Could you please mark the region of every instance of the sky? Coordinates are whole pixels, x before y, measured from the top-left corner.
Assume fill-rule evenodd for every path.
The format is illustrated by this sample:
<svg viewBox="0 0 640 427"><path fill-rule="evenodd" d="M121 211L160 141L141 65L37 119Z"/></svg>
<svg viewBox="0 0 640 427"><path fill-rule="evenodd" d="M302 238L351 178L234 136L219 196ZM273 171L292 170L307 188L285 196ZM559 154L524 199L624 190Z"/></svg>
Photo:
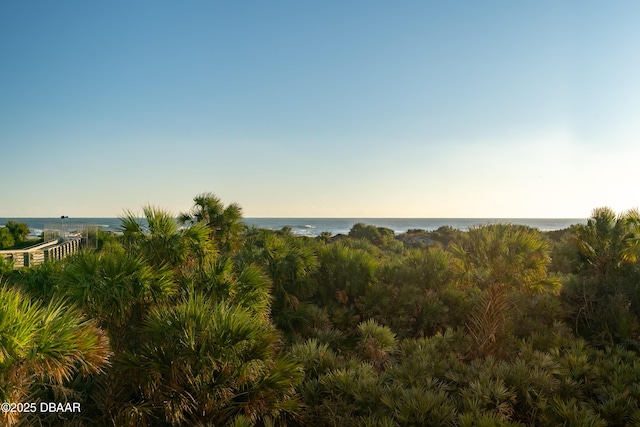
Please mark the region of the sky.
<svg viewBox="0 0 640 427"><path fill-rule="evenodd" d="M586 218L595 207L608 206L621 213L640 204L640 2L634 1L347 1L108 1L0 1L0 217L113 217L149 204L177 213L190 209L194 195L211 191L226 203L239 202L247 217L568 218Z"/></svg>

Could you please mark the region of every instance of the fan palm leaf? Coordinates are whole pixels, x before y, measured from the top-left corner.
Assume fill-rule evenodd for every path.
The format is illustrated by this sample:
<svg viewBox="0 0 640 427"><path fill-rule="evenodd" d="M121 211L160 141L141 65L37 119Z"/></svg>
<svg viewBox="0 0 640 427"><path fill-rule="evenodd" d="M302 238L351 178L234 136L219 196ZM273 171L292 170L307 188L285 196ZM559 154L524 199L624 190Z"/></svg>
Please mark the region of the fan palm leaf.
<svg viewBox="0 0 640 427"><path fill-rule="evenodd" d="M3 401L14 402L27 402L31 394L37 392L35 385L49 384L61 386L76 373L87 375L96 374L109 364L110 351L107 336L91 321L87 321L77 309L68 306L64 301L55 299L46 304L31 300L12 288L2 284L0 288L0 393ZM5 424L10 425L18 420L14 413L2 413L0 418Z"/></svg>

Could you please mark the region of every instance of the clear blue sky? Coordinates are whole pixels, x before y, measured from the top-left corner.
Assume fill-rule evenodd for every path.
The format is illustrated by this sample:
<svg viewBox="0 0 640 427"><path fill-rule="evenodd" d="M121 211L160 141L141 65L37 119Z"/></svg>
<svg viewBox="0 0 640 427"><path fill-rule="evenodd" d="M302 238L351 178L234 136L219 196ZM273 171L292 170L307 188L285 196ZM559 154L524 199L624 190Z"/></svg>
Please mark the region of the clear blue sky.
<svg viewBox="0 0 640 427"><path fill-rule="evenodd" d="M620 211L640 205L640 2L538 1L295 1L102 1L0 1L0 217L113 216L151 203L177 213L189 209L194 195L209 190L228 202L239 202L249 217L587 217L595 206L609 206Z"/></svg>

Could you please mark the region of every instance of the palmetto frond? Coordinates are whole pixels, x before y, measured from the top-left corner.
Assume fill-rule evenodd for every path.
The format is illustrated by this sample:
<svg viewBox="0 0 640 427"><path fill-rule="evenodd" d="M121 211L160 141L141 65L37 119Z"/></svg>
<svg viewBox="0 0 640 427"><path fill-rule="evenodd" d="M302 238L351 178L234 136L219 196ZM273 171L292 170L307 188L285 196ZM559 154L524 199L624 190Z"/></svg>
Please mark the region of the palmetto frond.
<svg viewBox="0 0 640 427"><path fill-rule="evenodd" d="M451 245L451 250L454 256L454 263L462 282L485 288L495 285L506 286L513 289L532 290L544 289L546 285L554 287L556 283L547 277L547 266L550 262L550 250L549 245L540 235L538 231L527 227L507 224L493 224L470 228L462 243Z"/></svg>
<svg viewBox="0 0 640 427"><path fill-rule="evenodd" d="M371 319L358 324L359 341L358 345L364 358L374 364L374 366L381 366L388 362L390 355L396 350L397 344L396 336L388 327L379 325L375 320Z"/></svg>
<svg viewBox="0 0 640 427"><path fill-rule="evenodd" d="M120 217L121 221L122 240L128 250L137 252L153 265L158 267L169 265L176 269L184 268L201 262L206 256L215 254L214 246L209 238L207 229L205 225L196 223L184 228L179 227L175 217L167 211L151 206L144 206L143 211L145 218L144 222L131 212L127 211Z"/></svg>
<svg viewBox="0 0 640 427"><path fill-rule="evenodd" d="M14 402L26 402L36 381L46 384L61 385L72 377L73 373L94 374L99 372L109 363L110 351L106 335L90 321L86 321L78 310L70 307L60 300L53 300L46 305L32 301L14 289L2 284L0 288L0 394L3 401ZM13 413L2 413L0 419L9 425L17 420Z"/></svg>
<svg viewBox="0 0 640 427"><path fill-rule="evenodd" d="M591 266L600 277L604 277L610 269L617 267L624 262L631 263L637 261L640 257L640 214L636 208L618 215L610 208L596 208L586 225L579 225L576 229L577 245L581 255L587 264Z"/></svg>
<svg viewBox="0 0 640 427"><path fill-rule="evenodd" d="M450 426L454 425L457 413L454 403L450 400L445 392L441 390L433 390L421 388L409 388L401 391L396 396L388 395L383 396L381 400L384 405L388 408L400 425L418 425L441 426Z"/></svg>
<svg viewBox="0 0 640 427"><path fill-rule="evenodd" d="M68 260L59 289L65 293L89 315L100 322L111 333L117 347L124 337L121 333L132 324L139 323L150 306L167 300L177 293L177 289L171 271L165 268L152 268L147 265L144 259L126 252L116 247L112 247L99 253L89 252L82 252Z"/></svg>
<svg viewBox="0 0 640 427"><path fill-rule="evenodd" d="M290 350L292 357L301 363L305 371L307 378L315 378L338 366L338 359L336 353L330 349L328 344L324 343L320 343L314 339L310 339L302 343L294 344Z"/></svg>
<svg viewBox="0 0 640 427"><path fill-rule="evenodd" d="M607 425L606 421L601 418L593 409L583 402L579 402L574 398L565 401L555 397L544 404L541 409L544 422L548 425L561 425L569 427L603 427Z"/></svg>
<svg viewBox="0 0 640 427"><path fill-rule="evenodd" d="M301 377L297 367L275 357L278 335L274 328L263 318L246 308L223 301L215 303L201 294L193 293L176 306L158 307L153 309L146 320L144 329L145 343L130 364L144 393L158 406L168 401L172 409L166 413L177 423L211 420L221 423L238 414L249 415L252 420L280 407L286 411L286 403L293 395L293 386Z"/></svg>

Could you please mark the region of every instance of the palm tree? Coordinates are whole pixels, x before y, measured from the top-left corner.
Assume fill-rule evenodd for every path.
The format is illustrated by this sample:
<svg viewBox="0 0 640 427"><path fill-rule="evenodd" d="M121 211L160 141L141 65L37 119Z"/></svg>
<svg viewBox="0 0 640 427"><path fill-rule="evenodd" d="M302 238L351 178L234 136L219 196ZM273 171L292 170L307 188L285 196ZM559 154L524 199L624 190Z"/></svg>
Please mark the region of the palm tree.
<svg viewBox="0 0 640 427"><path fill-rule="evenodd" d="M558 282L547 277L547 267L550 262L550 248L548 242L543 239L538 231L529 227L506 224L494 224L482 226L471 227L461 243L451 244L451 250L454 256L454 265L458 271L463 282L469 285L474 285L484 289L494 285L499 285L514 289L540 292L546 290L555 290L558 286Z"/></svg>
<svg viewBox="0 0 640 427"><path fill-rule="evenodd" d="M547 276L547 267L550 262L550 249L548 244L536 230L527 227L504 224L496 224L471 228L462 241L451 245L455 266L459 275L459 282L465 286L478 288L483 292L475 308L471 313L468 329L474 341L471 351L471 356L485 356L499 351L505 344L504 339L512 313L511 294L515 291L534 293L557 290L560 284Z"/></svg>
<svg viewBox="0 0 640 427"><path fill-rule="evenodd" d="M603 284L610 282L623 266L634 263L640 259L640 213L636 208L617 216L614 211L607 207L595 209L586 225L577 225L576 230L576 242L582 262L580 269L583 273L587 273L596 281Z"/></svg>
<svg viewBox="0 0 640 427"><path fill-rule="evenodd" d="M207 192L197 195L194 199L194 205L189 212L181 213L178 218L181 224L195 224L202 223L209 227L212 238L218 242L223 250L228 251L237 249L239 242L239 235L244 227L242 220L242 208L237 203L232 203L225 207L221 200L212 193Z"/></svg>
<svg viewBox="0 0 640 427"><path fill-rule="evenodd" d="M616 342L639 346L637 332L640 328L638 318L640 314L640 290L636 285L640 279L637 263L640 258L640 213L634 209L619 215L609 208L598 208L593 211L592 216L585 225L576 225L574 238L579 257L577 275L567 282L563 290L563 297L572 309L571 317L580 333L602 344Z"/></svg>
<svg viewBox="0 0 640 427"><path fill-rule="evenodd" d="M144 206L143 211L146 222L141 221L133 212L128 211L122 216L120 229L123 233L122 238L127 249L139 251L152 265L159 266L167 264L176 269L189 265L200 263L208 255L214 252L207 230L203 224L195 223L183 228L179 227L173 215L166 211L152 206Z"/></svg>

